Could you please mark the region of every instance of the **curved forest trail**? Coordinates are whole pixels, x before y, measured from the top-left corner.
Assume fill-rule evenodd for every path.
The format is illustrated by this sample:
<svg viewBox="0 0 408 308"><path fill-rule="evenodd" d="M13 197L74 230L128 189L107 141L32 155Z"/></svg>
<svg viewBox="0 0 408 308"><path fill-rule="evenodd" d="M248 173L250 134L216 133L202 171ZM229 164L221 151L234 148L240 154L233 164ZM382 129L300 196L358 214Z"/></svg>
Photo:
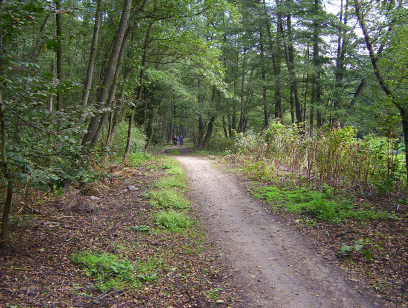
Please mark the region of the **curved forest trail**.
<svg viewBox="0 0 408 308"><path fill-rule="evenodd" d="M382 306L368 291L347 280L340 271L321 256L317 252L307 239L272 215L266 208L246 194L237 184L232 175L225 173L214 167L211 160L196 156L176 155L175 157L185 169L190 184L190 197L197 213L222 259L233 274L235 280L246 300L245 307L270 307L279 308L300 307L304 308L329 307L378 307Z"/></svg>

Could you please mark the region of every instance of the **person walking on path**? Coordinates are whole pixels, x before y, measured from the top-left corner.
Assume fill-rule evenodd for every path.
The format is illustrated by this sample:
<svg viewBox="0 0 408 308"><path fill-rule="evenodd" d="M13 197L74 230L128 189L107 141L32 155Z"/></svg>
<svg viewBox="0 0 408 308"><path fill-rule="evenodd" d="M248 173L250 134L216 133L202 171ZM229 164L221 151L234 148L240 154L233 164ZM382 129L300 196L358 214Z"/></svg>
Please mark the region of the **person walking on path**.
<svg viewBox="0 0 408 308"><path fill-rule="evenodd" d="M179 139L179 140L181 147L184 143L183 136L180 136Z"/></svg>

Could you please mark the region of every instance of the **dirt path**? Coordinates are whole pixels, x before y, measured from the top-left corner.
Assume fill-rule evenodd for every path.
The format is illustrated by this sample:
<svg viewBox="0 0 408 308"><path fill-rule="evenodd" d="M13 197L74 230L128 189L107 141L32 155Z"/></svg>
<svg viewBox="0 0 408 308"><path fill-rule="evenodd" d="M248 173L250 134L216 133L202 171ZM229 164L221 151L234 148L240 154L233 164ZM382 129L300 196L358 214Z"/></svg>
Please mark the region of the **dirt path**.
<svg viewBox="0 0 408 308"><path fill-rule="evenodd" d="M251 198L237 185L232 176L225 173L213 166L211 160L197 157L180 155L175 157L185 169L190 183L191 197L203 223L222 258L231 270L247 301L244 307L268 307L281 308L294 307L298 308L319 307L381 307L369 293L346 280L340 271L321 256L308 241L295 231L281 222L259 203Z"/></svg>

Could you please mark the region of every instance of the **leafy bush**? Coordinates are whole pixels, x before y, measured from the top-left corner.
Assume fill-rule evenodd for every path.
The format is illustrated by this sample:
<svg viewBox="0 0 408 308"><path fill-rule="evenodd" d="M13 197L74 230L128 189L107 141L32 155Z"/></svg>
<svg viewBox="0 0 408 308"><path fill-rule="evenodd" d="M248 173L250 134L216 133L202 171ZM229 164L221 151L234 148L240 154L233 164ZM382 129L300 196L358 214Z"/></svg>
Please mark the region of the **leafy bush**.
<svg viewBox="0 0 408 308"><path fill-rule="evenodd" d="M143 132L143 128L139 127L133 127L132 138L132 145L129 153L140 153L144 151L147 141L146 135ZM114 138L113 145L114 150L117 147L123 151L123 145L126 145L128 136L128 124L125 122L119 122Z"/></svg>
<svg viewBox="0 0 408 308"><path fill-rule="evenodd" d="M403 188L407 183L404 157L403 153L397 152L398 146L396 140L372 135L367 136L363 139L356 139L357 131L351 127L333 129L328 127L323 127L315 133L308 132L295 125L284 125L279 122L274 122L264 131L258 135L236 135L234 147L235 154L226 155L225 159L231 160L235 163L243 163L249 176L256 179L267 181L277 177L283 181L291 181L297 183L310 182L317 186L327 184L333 187L341 188L353 186L359 186L363 189L375 185L379 194L387 194L394 190ZM362 187L362 183L369 184Z"/></svg>
<svg viewBox="0 0 408 308"><path fill-rule="evenodd" d="M232 148L234 144L234 140L229 138L227 138L224 136L216 135L212 137L209 142L206 146L206 149L210 151L223 152Z"/></svg>
<svg viewBox="0 0 408 308"><path fill-rule="evenodd" d="M135 167L137 167L151 160L152 160L152 156L149 154L143 151L138 151L130 153L129 158L129 162L130 166Z"/></svg>

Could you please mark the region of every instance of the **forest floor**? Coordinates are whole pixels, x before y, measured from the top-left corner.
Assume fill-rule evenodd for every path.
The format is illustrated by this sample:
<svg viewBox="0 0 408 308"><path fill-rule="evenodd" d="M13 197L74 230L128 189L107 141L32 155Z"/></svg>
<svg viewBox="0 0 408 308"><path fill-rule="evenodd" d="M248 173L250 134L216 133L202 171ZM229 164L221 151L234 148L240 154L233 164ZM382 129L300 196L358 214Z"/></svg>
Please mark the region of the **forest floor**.
<svg viewBox="0 0 408 308"><path fill-rule="evenodd" d="M207 158L188 155L189 148L177 146L174 156L185 168L190 184L191 215L201 222L187 233L157 232L152 216L155 208L149 204L146 196L159 178L167 175L160 161L132 168L119 168L83 196L78 190L72 190L56 199L30 195L14 202L18 212L11 224L12 244L10 251L0 251L0 307L240 307L406 307L408 302L407 289L408 222L406 218L342 225L319 223L307 227L302 218L286 212L272 211L270 205L254 200L251 195L253 184L242 175L225 171L224 167ZM145 267L139 276L140 284L138 288L96 288L96 278L85 275L86 268L79 266L72 261L72 256L82 251L89 251L115 255ZM335 253L344 245L351 245L356 239L372 238L372 258L368 261L361 252L339 259ZM384 200L377 205L386 208L392 205Z"/></svg>

